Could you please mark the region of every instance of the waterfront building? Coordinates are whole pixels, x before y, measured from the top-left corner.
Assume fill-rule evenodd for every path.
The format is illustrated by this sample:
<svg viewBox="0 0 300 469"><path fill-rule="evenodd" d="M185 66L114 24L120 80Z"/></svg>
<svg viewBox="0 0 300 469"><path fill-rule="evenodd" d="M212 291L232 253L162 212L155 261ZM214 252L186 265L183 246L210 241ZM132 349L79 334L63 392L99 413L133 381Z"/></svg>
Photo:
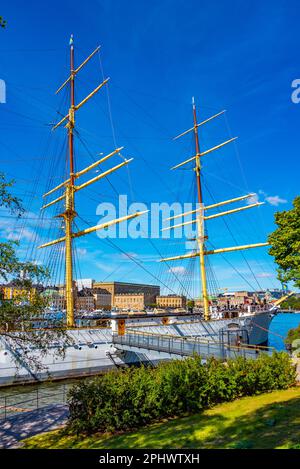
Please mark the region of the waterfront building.
<svg viewBox="0 0 300 469"><path fill-rule="evenodd" d="M95 303L95 308L98 309L107 310L111 310L112 301L111 298L112 294L103 289L97 288L97 291L93 290L93 295Z"/></svg>
<svg viewBox="0 0 300 469"><path fill-rule="evenodd" d="M218 307L231 308L237 308L237 309L246 307L250 305L256 305L263 304L266 300L265 291L264 294L260 296L259 292L237 291L235 292L230 292L219 295L216 302Z"/></svg>
<svg viewBox="0 0 300 469"><path fill-rule="evenodd" d="M64 294L61 294L57 288L49 288L42 292L42 296L46 297L48 300L48 306L51 307L55 308L57 310L64 310L66 307L66 302Z"/></svg>
<svg viewBox="0 0 300 469"><path fill-rule="evenodd" d="M116 295L126 294L127 295L131 294L135 295L143 293L145 295L144 302L145 305L155 303L156 297L160 295L160 287L155 285L142 284L123 282L111 282L93 282L93 293L103 293L103 291L111 295L111 307L119 307L118 304L125 304L127 300L123 299L123 300L118 297L116 299ZM128 303L134 303L133 298L131 300L128 296ZM137 300L136 298L136 303L142 304Z"/></svg>
<svg viewBox="0 0 300 469"><path fill-rule="evenodd" d="M167 308L185 308L186 306L186 297L182 295L160 295L156 297L156 303L158 307Z"/></svg>
<svg viewBox="0 0 300 469"><path fill-rule="evenodd" d="M144 310L148 306L155 304L156 297L153 293L149 292L143 293L120 293L114 295L114 306L119 309L136 310Z"/></svg>
<svg viewBox="0 0 300 469"><path fill-rule="evenodd" d="M95 299L93 295L91 294L87 294L89 295L78 295L75 299L75 307L77 311L81 311L79 310L86 311L93 311L95 308Z"/></svg>

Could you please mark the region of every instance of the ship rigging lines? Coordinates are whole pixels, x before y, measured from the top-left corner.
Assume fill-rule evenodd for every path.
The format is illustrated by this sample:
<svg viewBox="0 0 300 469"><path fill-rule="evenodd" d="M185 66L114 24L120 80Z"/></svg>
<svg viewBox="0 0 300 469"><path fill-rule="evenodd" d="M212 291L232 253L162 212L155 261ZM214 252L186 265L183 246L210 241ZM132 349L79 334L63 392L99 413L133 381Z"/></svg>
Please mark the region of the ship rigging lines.
<svg viewBox="0 0 300 469"><path fill-rule="evenodd" d="M34 194L38 192L38 187L42 181L40 175L49 169L50 175L45 192L50 192L52 188L64 181L63 185L58 189L58 201L52 205L48 205L49 213L56 217L62 213L64 199L63 192L69 178L67 160L67 150L68 140L64 137L62 142L62 131L58 138L52 134L51 138L52 142L48 142L48 146L39 161L38 170L33 180L33 188L27 188L29 207L33 202ZM182 270L175 269L171 263L159 264L151 270L159 270L154 273L141 262L111 241L105 240L106 244L112 246L124 255L138 267L169 291L175 293L179 291L189 297L194 296L199 296L199 280L194 277L199 275L196 271L197 259L190 258ZM25 255L32 260L35 254L35 246L38 241L42 244L47 244L45 240L54 238L61 239L61 244L64 240L62 234L63 225L60 219L54 218L51 223L50 216L42 211L38 217L37 228L33 232L30 244ZM49 248L49 253L39 254L38 261L49 259L49 264L53 273L52 280L63 282L65 271L63 263L65 253L60 244ZM95 95L104 86L108 105L108 115L112 131L113 148L118 149L115 127L113 122L112 111L108 87L103 70L98 48L90 56L98 55L102 77L102 86L95 91ZM59 110L56 114L56 122L65 124L68 120L64 111L70 98L70 92L67 87L70 83L70 76L65 82ZM139 157L147 167L162 183L163 188L174 196L174 187L170 188L169 182L164 180L160 172L139 152ZM94 156L94 152L86 143L81 134L80 125L74 132L74 141L80 143L85 150L85 157L89 156L92 161L90 165L94 168L97 160ZM222 143L209 146L209 148L198 155L210 158L212 153L233 142L233 138L229 135ZM27 225L35 220L28 212L22 220L16 221L20 239L24 235ZM212 267L207 266L207 284L210 295L215 294L218 286L212 272ZM164 250L163 241L158 249L158 242L151 239L145 239L144 242L149 244L156 253L158 258L163 258L162 254ZM72 248L74 269L79 272L79 265L80 249L75 244ZM87 200L92 200L91 194L95 194L95 202L100 194L89 186L83 197ZM262 288L247 258L241 253L248 268L258 287ZM74 172L79 173L76 162L77 158L82 162L82 154L76 147L74 151ZM108 174L101 175L107 181L114 193L118 196L119 192L111 181ZM129 171L127 177L132 199L136 198L133 193L138 191L132 185ZM222 110L198 124L197 128L224 113ZM221 217L223 222L233 238L235 246L239 244L234 236L225 217ZM187 162L179 163L179 169L184 169L179 177L183 178L188 172L185 167ZM91 92L86 99L79 101L78 110L88 100L94 96ZM174 252L168 257L174 257L178 252L178 245L173 244ZM166 249L172 250L171 242L165 241ZM115 152L122 161L120 165L126 161L122 155ZM193 133L194 126L182 134ZM190 164L196 161L196 155L189 159ZM228 214L229 221L234 220L234 215ZM108 194L101 194L102 198L110 198ZM244 276L243 280L250 286L249 280ZM85 231L76 225L77 232ZM103 173L102 166L98 160L99 168ZM79 66L75 69L76 75L79 70ZM50 158L46 157L47 153L49 149ZM128 171L130 165L124 164ZM186 155L193 155L190 151ZM220 211L217 207L218 212L220 216ZM90 227L94 223L89 223Z"/></svg>

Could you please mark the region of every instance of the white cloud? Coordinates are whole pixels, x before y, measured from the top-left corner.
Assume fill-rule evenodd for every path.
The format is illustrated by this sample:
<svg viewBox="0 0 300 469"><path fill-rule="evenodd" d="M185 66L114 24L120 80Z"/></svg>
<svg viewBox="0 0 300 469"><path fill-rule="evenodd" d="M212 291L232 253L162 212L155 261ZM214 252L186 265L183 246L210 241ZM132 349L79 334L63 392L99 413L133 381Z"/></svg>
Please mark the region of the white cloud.
<svg viewBox="0 0 300 469"><path fill-rule="evenodd" d="M257 273L256 276L258 278L269 278L273 277L273 274L266 272L260 272L262 273Z"/></svg>
<svg viewBox="0 0 300 469"><path fill-rule="evenodd" d="M257 194L256 192L251 198L247 199L247 203L248 205L259 202L260 197L262 197L266 203L267 202L273 206L278 206L281 204L287 203L287 200L282 198L281 197L277 195L273 196L270 196L262 190L259 190Z"/></svg>
<svg viewBox="0 0 300 469"><path fill-rule="evenodd" d="M274 206L279 206L281 204L287 203L287 200L279 197L278 195L274 196L269 196L264 199L271 205Z"/></svg>
<svg viewBox="0 0 300 469"><path fill-rule="evenodd" d="M264 196L265 198L267 195L267 193L260 189L258 192L260 194Z"/></svg>
<svg viewBox="0 0 300 469"><path fill-rule="evenodd" d="M0 237L4 238L7 240L14 240L26 242L41 242L41 237L37 234L39 228L48 229L51 225L51 220L47 219L44 220L38 215L33 212L25 212L20 218L12 216L8 209L1 207L0 210L1 223L0 226ZM57 220L54 219L54 225L57 224Z"/></svg>
<svg viewBox="0 0 300 469"><path fill-rule="evenodd" d="M174 267L171 267L168 271L168 272L178 274L178 275L182 275L186 273L186 268L183 266L178 266Z"/></svg>
<svg viewBox="0 0 300 469"><path fill-rule="evenodd" d="M12 232L11 229L7 228L5 230L2 234L6 239L11 240L15 240L28 241L32 242L35 240L39 240L39 238L35 232L34 230L26 228L18 228L16 227Z"/></svg>

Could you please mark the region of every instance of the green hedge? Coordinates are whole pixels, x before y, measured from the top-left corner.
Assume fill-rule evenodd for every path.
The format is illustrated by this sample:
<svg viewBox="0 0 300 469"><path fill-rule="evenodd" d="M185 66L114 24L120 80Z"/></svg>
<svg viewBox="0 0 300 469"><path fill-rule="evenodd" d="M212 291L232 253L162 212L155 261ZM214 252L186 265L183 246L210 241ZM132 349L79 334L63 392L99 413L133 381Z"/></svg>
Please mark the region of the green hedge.
<svg viewBox="0 0 300 469"><path fill-rule="evenodd" d="M89 381L85 381L73 387L69 393L69 401L70 415L67 427L71 432L101 432L133 429L161 419L195 413L221 402L234 400L239 397L253 395L273 390L286 389L295 384L296 375L295 368L287 354L282 352L271 355L262 355L256 360L246 360L242 358L232 359L225 364L213 358L203 365L199 357L178 360L162 363L154 368L143 367L137 368L129 368L120 372L113 371Z"/></svg>

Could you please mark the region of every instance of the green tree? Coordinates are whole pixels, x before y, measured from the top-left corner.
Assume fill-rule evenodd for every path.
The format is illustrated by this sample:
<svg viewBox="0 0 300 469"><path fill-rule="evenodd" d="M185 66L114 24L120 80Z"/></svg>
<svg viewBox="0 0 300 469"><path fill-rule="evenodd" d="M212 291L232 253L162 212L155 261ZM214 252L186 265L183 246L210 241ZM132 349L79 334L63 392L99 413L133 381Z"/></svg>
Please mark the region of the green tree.
<svg viewBox="0 0 300 469"><path fill-rule="evenodd" d="M2 18L4 17L0 16L0 27L4 28L6 25L6 21Z"/></svg>
<svg viewBox="0 0 300 469"><path fill-rule="evenodd" d="M294 282L296 287L300 287L300 196L297 196L293 202L293 208L287 211L279 212L275 213L275 220L277 228L269 237L268 239L271 245L269 252L274 258L278 266L278 279L282 282Z"/></svg>
<svg viewBox="0 0 300 469"><path fill-rule="evenodd" d="M9 280L12 285L16 287L18 294L11 299L0 299L0 340L11 352L16 364L22 364L36 370L42 369L41 359L47 352L50 346L59 340L62 345L60 349L56 348L57 354L63 354L65 346L71 342L62 323L56 323L52 329L41 329L37 330L33 328L33 322L40 318L47 304L46 300L34 286L40 284L49 277L49 271L44 267L32 262L23 262L18 258L16 250L19 244L15 241L0 242L0 279L5 282ZM10 190L15 182L7 182L4 175L0 172L0 206L5 207L12 215L21 216L24 211L21 201L12 195ZM38 348L38 354L33 350Z"/></svg>
<svg viewBox="0 0 300 469"><path fill-rule="evenodd" d="M5 208L9 210L13 214L17 215L19 218L24 213L24 209L22 206L21 200L11 194L10 189L14 186L15 182L14 180L7 181L4 174L0 171L0 206Z"/></svg>
<svg viewBox="0 0 300 469"><path fill-rule="evenodd" d="M290 297L285 300L285 301L281 303L281 308L282 310L286 310L290 309L300 311L300 297L296 296L290 296Z"/></svg>

